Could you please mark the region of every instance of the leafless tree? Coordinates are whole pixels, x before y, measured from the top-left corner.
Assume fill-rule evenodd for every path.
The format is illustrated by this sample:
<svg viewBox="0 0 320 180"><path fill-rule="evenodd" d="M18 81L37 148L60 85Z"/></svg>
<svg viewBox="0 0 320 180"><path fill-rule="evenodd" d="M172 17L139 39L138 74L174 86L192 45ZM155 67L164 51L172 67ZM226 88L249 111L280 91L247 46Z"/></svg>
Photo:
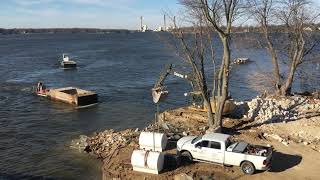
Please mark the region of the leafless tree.
<svg viewBox="0 0 320 180"><path fill-rule="evenodd" d="M179 54L186 63L191 67L192 71L192 83L195 90L201 93L202 98L205 106L207 110L208 120L209 127L213 127L214 123L214 119L211 105L210 100L210 92L208 84L206 77L207 77L205 70L205 61L211 58L214 62L213 49L211 48L212 38L212 32L207 28L205 26L202 15L196 12L188 13L191 16L187 23L192 24L192 29L189 29L187 33L182 29L178 28L176 24L174 29L173 34L179 41L179 45L175 48L183 51ZM208 53L208 49L210 49L211 53Z"/></svg>
<svg viewBox="0 0 320 180"><path fill-rule="evenodd" d="M223 111L228 95L230 63L230 39L232 24L241 13L241 0L180 0L180 3L185 6L188 10L199 17L201 17L201 21L203 21L208 29L218 34L220 39L223 46L223 54L221 59L220 66L214 79L214 85L212 95L214 97L215 111L214 122L213 127L216 131L220 131L222 126L222 117Z"/></svg>
<svg viewBox="0 0 320 180"><path fill-rule="evenodd" d="M314 23L319 14L312 11L311 3L307 0L285 0L281 1L267 0L248 0L248 9L250 13L259 24L264 35L264 37L267 43L267 48L270 55L273 66L273 77L275 90L277 95L287 95L291 94L292 85L296 71L299 65L306 61L314 48L319 41L310 37L313 33L308 31L306 28ZM271 22L284 26L286 39L284 42L285 44L285 52L288 64L288 73L282 77L279 65L279 50L277 50L272 37L272 33L270 30L270 26Z"/></svg>

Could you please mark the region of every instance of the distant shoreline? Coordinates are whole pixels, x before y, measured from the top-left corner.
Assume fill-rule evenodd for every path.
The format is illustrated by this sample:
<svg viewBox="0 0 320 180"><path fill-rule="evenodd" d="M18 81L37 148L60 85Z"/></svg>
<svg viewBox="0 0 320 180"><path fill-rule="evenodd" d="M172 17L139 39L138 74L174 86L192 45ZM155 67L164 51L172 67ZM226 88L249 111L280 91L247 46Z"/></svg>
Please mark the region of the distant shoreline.
<svg viewBox="0 0 320 180"><path fill-rule="evenodd" d="M15 34L46 34L67 33L99 33L103 34L112 33L123 33L140 32L139 30L119 29L110 29L88 28L10 28L8 29L4 28L0 28L0 35ZM241 27L233 27L231 32L235 34L240 33L262 33L260 27L248 26L243 27L239 26ZM286 31L285 27L284 27L280 25L276 26L271 26L270 28L270 32L277 33L285 33ZM195 28L191 27L181 27L181 30L185 33L194 33L199 31ZM320 23L319 25L310 27L311 28L304 31L309 32L320 32ZM176 30L173 29L171 30L167 30L173 32ZM157 31L149 30L152 32L159 32Z"/></svg>
<svg viewBox="0 0 320 180"><path fill-rule="evenodd" d="M6 35L7 34L36 34L43 33L47 34L66 33L112 33L131 32L135 32L138 30L119 29L106 29L86 28L16 28L10 29L0 28L0 34Z"/></svg>

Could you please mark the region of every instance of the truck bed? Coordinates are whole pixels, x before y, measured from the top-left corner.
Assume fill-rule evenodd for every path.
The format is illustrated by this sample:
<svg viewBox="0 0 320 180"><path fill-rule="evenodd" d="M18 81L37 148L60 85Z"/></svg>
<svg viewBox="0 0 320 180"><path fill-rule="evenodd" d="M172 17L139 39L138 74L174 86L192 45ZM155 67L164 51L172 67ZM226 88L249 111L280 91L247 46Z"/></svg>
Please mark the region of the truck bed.
<svg viewBox="0 0 320 180"><path fill-rule="evenodd" d="M252 145L245 142L238 142L235 144L233 144L229 147L233 146L235 147L232 147L232 152L239 153L241 153L251 155L261 156L266 157L272 152L272 148L271 147L267 147L258 145Z"/></svg>
<svg viewBox="0 0 320 180"><path fill-rule="evenodd" d="M267 157L271 152L272 154L272 149L271 147L267 147L258 145L251 145L249 144L246 148L244 152L246 154L260 156Z"/></svg>

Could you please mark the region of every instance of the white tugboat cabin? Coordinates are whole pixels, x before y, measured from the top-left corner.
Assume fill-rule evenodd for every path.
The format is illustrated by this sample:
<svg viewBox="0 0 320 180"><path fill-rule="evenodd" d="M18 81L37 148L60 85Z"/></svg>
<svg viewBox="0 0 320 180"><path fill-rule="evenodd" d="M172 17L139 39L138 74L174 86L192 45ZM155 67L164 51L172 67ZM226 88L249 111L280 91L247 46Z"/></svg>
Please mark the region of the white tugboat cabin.
<svg viewBox="0 0 320 180"><path fill-rule="evenodd" d="M63 54L63 58L61 62L61 67L66 69L75 68L77 67L77 65L75 61L70 60L68 55L67 54Z"/></svg>

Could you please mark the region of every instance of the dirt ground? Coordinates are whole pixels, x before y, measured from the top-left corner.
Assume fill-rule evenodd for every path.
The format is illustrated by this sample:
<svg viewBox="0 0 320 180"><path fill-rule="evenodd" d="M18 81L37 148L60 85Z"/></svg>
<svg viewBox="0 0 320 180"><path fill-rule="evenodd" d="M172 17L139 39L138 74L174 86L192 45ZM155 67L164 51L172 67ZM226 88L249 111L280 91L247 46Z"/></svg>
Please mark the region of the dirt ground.
<svg viewBox="0 0 320 180"><path fill-rule="evenodd" d="M319 148L320 136L320 116L315 117L304 118L294 121L285 123L265 124L255 124L252 122L237 119L225 118L224 122L225 132L232 135L234 139L240 139L253 144L272 145L274 148L273 158L270 170L266 171L258 172L253 175L244 175L241 171L239 167L228 167L214 164L200 163L194 163L177 166L175 152L175 141L170 141L167 146L165 162L165 169L159 175L155 175L137 172L132 171L132 167L130 164L130 160L133 150L138 148L137 142L133 142L128 146L118 149L114 152L112 157L104 159L103 174L103 179L146 179L187 179L174 177L183 174L187 175L195 179L263 179L267 180L274 179L284 180L286 179L290 180L295 179L300 180L304 179L309 180L315 180L320 179L320 152ZM197 121L192 120L188 115L188 113L185 109L181 111L177 110L172 113L167 113L164 122L180 132L179 126L184 126L188 134L192 134L201 132L204 133L206 128L206 122L201 120L201 116L205 117L206 114L198 113L196 117ZM281 140L265 135L268 134L274 134L282 138ZM185 126L192 123L186 121L193 121L192 125Z"/></svg>

